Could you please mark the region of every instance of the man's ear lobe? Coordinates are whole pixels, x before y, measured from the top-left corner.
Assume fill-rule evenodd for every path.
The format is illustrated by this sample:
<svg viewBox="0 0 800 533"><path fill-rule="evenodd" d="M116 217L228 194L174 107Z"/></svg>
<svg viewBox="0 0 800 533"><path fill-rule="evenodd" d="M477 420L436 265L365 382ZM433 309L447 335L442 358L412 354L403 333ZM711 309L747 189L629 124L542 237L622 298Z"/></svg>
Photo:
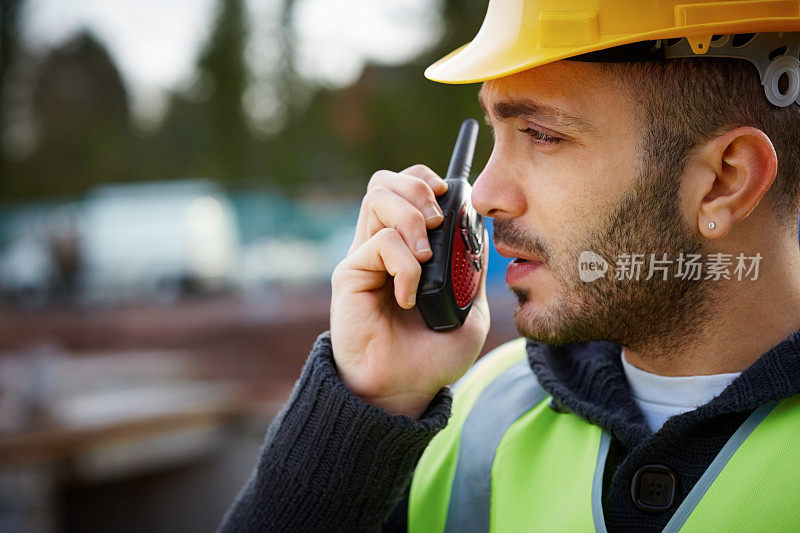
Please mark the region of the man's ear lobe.
<svg viewBox="0 0 800 533"><path fill-rule="evenodd" d="M701 157L707 170L706 179L701 188L701 196L697 213L697 223L700 231L706 238L718 238L723 236L737 223L749 215L755 208L774 180L777 172L777 156L770 140L763 131L752 127L738 127L709 141L701 150Z"/></svg>

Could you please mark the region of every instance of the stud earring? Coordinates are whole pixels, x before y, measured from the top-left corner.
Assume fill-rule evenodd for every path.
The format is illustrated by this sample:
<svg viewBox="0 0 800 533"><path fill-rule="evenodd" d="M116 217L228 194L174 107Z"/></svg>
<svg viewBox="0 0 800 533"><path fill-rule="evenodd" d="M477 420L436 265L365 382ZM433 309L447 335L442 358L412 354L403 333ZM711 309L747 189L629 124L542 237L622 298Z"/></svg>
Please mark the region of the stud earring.
<svg viewBox="0 0 800 533"><path fill-rule="evenodd" d="M708 228L713 230L716 226L715 221L714 223L713 221L708 223Z"/></svg>

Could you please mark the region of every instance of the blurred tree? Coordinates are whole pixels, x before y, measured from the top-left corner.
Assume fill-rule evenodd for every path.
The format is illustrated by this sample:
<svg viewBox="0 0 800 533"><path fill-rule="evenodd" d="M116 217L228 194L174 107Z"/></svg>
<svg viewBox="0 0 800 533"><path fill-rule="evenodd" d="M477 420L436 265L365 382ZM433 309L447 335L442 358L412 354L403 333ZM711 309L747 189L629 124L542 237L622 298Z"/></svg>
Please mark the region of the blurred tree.
<svg viewBox="0 0 800 533"><path fill-rule="evenodd" d="M229 180L245 177L247 145L250 137L242 104L244 92L251 78L245 61L244 51L248 40L248 32L242 0L219 0L217 14L211 36L200 56L198 67L199 83L207 85L208 95L204 105L208 126L211 132L209 149L204 162L210 176Z"/></svg>
<svg viewBox="0 0 800 533"><path fill-rule="evenodd" d="M30 196L63 195L84 191L99 183L131 179L129 163L131 138L130 121L127 95L118 70L104 47L90 34L83 32L62 46L51 51L42 62L39 75L33 90L33 107L38 133L36 148L30 157L12 165L14 181L5 183L2 191L4 196Z"/></svg>
<svg viewBox="0 0 800 533"><path fill-rule="evenodd" d="M132 172L138 177L144 180L168 180L202 177L218 177L209 173L210 159L209 151L214 133L210 125L205 106L196 99L181 93L173 93L170 97L167 113L157 131L149 133L140 132L135 145L136 153L140 155L132 161Z"/></svg>
<svg viewBox="0 0 800 533"><path fill-rule="evenodd" d="M472 40L480 27L486 13L488 2L478 2L467 0L443 0L442 5L442 15L445 22L445 31L438 44L425 55L428 62L438 59L444 55Z"/></svg>
<svg viewBox="0 0 800 533"><path fill-rule="evenodd" d="M280 96L287 113L291 114L299 111L307 105L314 91L312 86L300 76L296 69L296 56L295 52L297 36L294 30L293 19L296 0L282 0L278 16L278 24L276 29L277 37L277 44L280 54L280 61L273 70L273 78L270 82L276 87L276 91Z"/></svg>
<svg viewBox="0 0 800 533"><path fill-rule="evenodd" d="M0 131L7 126L5 116L3 115L7 101L8 73L11 66L19 53L19 22L24 0L0 0ZM2 190L2 184L8 179L8 171L5 152L0 145L0 190Z"/></svg>
<svg viewBox="0 0 800 533"><path fill-rule="evenodd" d="M469 40L480 25L486 3L466 0L441 0L440 7L444 31L440 42L411 62L399 67L367 66L359 80L349 87L336 90L316 86L298 74L294 63L296 39L293 26L295 0L280 0L273 31L280 61L258 82L267 84L281 104L277 124L284 125L277 133L255 135L243 106L244 96L253 79L244 56L249 34L243 0L218 0L216 18L197 62L197 84L188 91L173 94L164 120L156 132L141 132L131 127L126 96L119 74L102 46L86 34L48 54L33 98L41 136L36 150L29 159L13 164L13 183L0 179L0 192L21 196L80 193L95 184L112 180L205 177L239 183L243 178L256 177L256 183L281 185L288 193L327 187L331 192L360 192L374 169L387 168L398 170L420 161L443 173L459 123L466 116L481 116L476 101L477 85L445 86L428 81L421 75L427 64ZM492 142L485 131L480 140L474 169L478 171ZM1 0L5 15L6 5L14 0ZM4 38L7 19L3 17Z"/></svg>
<svg viewBox="0 0 800 533"><path fill-rule="evenodd" d="M24 0L0 0L0 88L6 78L6 74L16 54L19 47L19 17Z"/></svg>
<svg viewBox="0 0 800 533"><path fill-rule="evenodd" d="M425 163L441 174L445 172L460 122L468 116L482 119L482 112L477 103L478 85L441 85L425 79L422 73L427 65L471 39L481 24L486 8L485 3L466 0L447 0L441 4L445 31L437 45L406 65L395 67L368 65L360 78L351 86L336 90L319 89L308 105L294 109L286 127L270 142L273 166L283 182L297 186L309 185L324 187L329 180L331 189L361 190L374 170L384 168L399 170L418 162ZM484 129L480 137L473 170L475 176L487 158L492 142L489 133Z"/></svg>
<svg viewBox="0 0 800 533"><path fill-rule="evenodd" d="M209 38L198 59L195 83L187 91L172 93L166 116L157 131L140 139L139 151L149 156L137 158L134 163L137 175L150 179L178 179L197 176L241 183L245 179L248 183L265 184L274 183L273 176L282 175L276 168L272 156L272 143L255 134L243 107L244 96L254 77L247 65L245 54L249 33L241 0L219 0L218 9ZM280 59L267 80L259 80L269 84L282 100L281 111L292 108L292 95L300 93L299 87L302 83L292 69L291 30L286 23L293 0L282 0L274 24L274 41L280 52Z"/></svg>

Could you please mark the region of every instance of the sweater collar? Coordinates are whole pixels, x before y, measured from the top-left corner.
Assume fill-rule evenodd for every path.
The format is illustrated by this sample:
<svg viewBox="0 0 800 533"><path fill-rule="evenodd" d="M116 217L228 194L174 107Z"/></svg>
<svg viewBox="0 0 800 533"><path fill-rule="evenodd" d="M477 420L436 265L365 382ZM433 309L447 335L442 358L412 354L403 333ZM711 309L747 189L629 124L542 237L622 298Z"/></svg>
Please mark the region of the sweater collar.
<svg viewBox="0 0 800 533"><path fill-rule="evenodd" d="M620 344L602 341L553 346L528 339L526 345L528 361L540 384L557 401L579 416L600 427L627 446L632 447L652 435L641 412L632 396L622 368ZM711 418L726 414L751 411L759 406L786 398L800 393L800 329L771 348L742 373L713 400L693 411L672 418L658 431L684 432Z"/></svg>

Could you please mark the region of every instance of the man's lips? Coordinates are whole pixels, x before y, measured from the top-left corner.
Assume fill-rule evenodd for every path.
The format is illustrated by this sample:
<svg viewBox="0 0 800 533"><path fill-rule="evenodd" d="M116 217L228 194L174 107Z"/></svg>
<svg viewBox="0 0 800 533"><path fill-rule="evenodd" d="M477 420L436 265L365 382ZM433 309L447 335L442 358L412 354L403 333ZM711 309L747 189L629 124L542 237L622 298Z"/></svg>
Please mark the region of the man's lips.
<svg viewBox="0 0 800 533"><path fill-rule="evenodd" d="M523 254L510 248L506 247L501 244L495 244L495 247L500 255L507 258L514 258L516 263L529 261L534 262L543 263L542 259L532 255L527 254Z"/></svg>
<svg viewBox="0 0 800 533"><path fill-rule="evenodd" d="M542 267L542 263L535 260L529 260L517 258L507 266L506 275L506 283L510 286L517 286L525 284L528 277Z"/></svg>
<svg viewBox="0 0 800 533"><path fill-rule="evenodd" d="M524 282L527 277L541 267L543 262L538 257L528 254L524 254L501 244L495 244L495 247L502 257L515 258L508 266L506 272L506 282L509 286L520 285Z"/></svg>

